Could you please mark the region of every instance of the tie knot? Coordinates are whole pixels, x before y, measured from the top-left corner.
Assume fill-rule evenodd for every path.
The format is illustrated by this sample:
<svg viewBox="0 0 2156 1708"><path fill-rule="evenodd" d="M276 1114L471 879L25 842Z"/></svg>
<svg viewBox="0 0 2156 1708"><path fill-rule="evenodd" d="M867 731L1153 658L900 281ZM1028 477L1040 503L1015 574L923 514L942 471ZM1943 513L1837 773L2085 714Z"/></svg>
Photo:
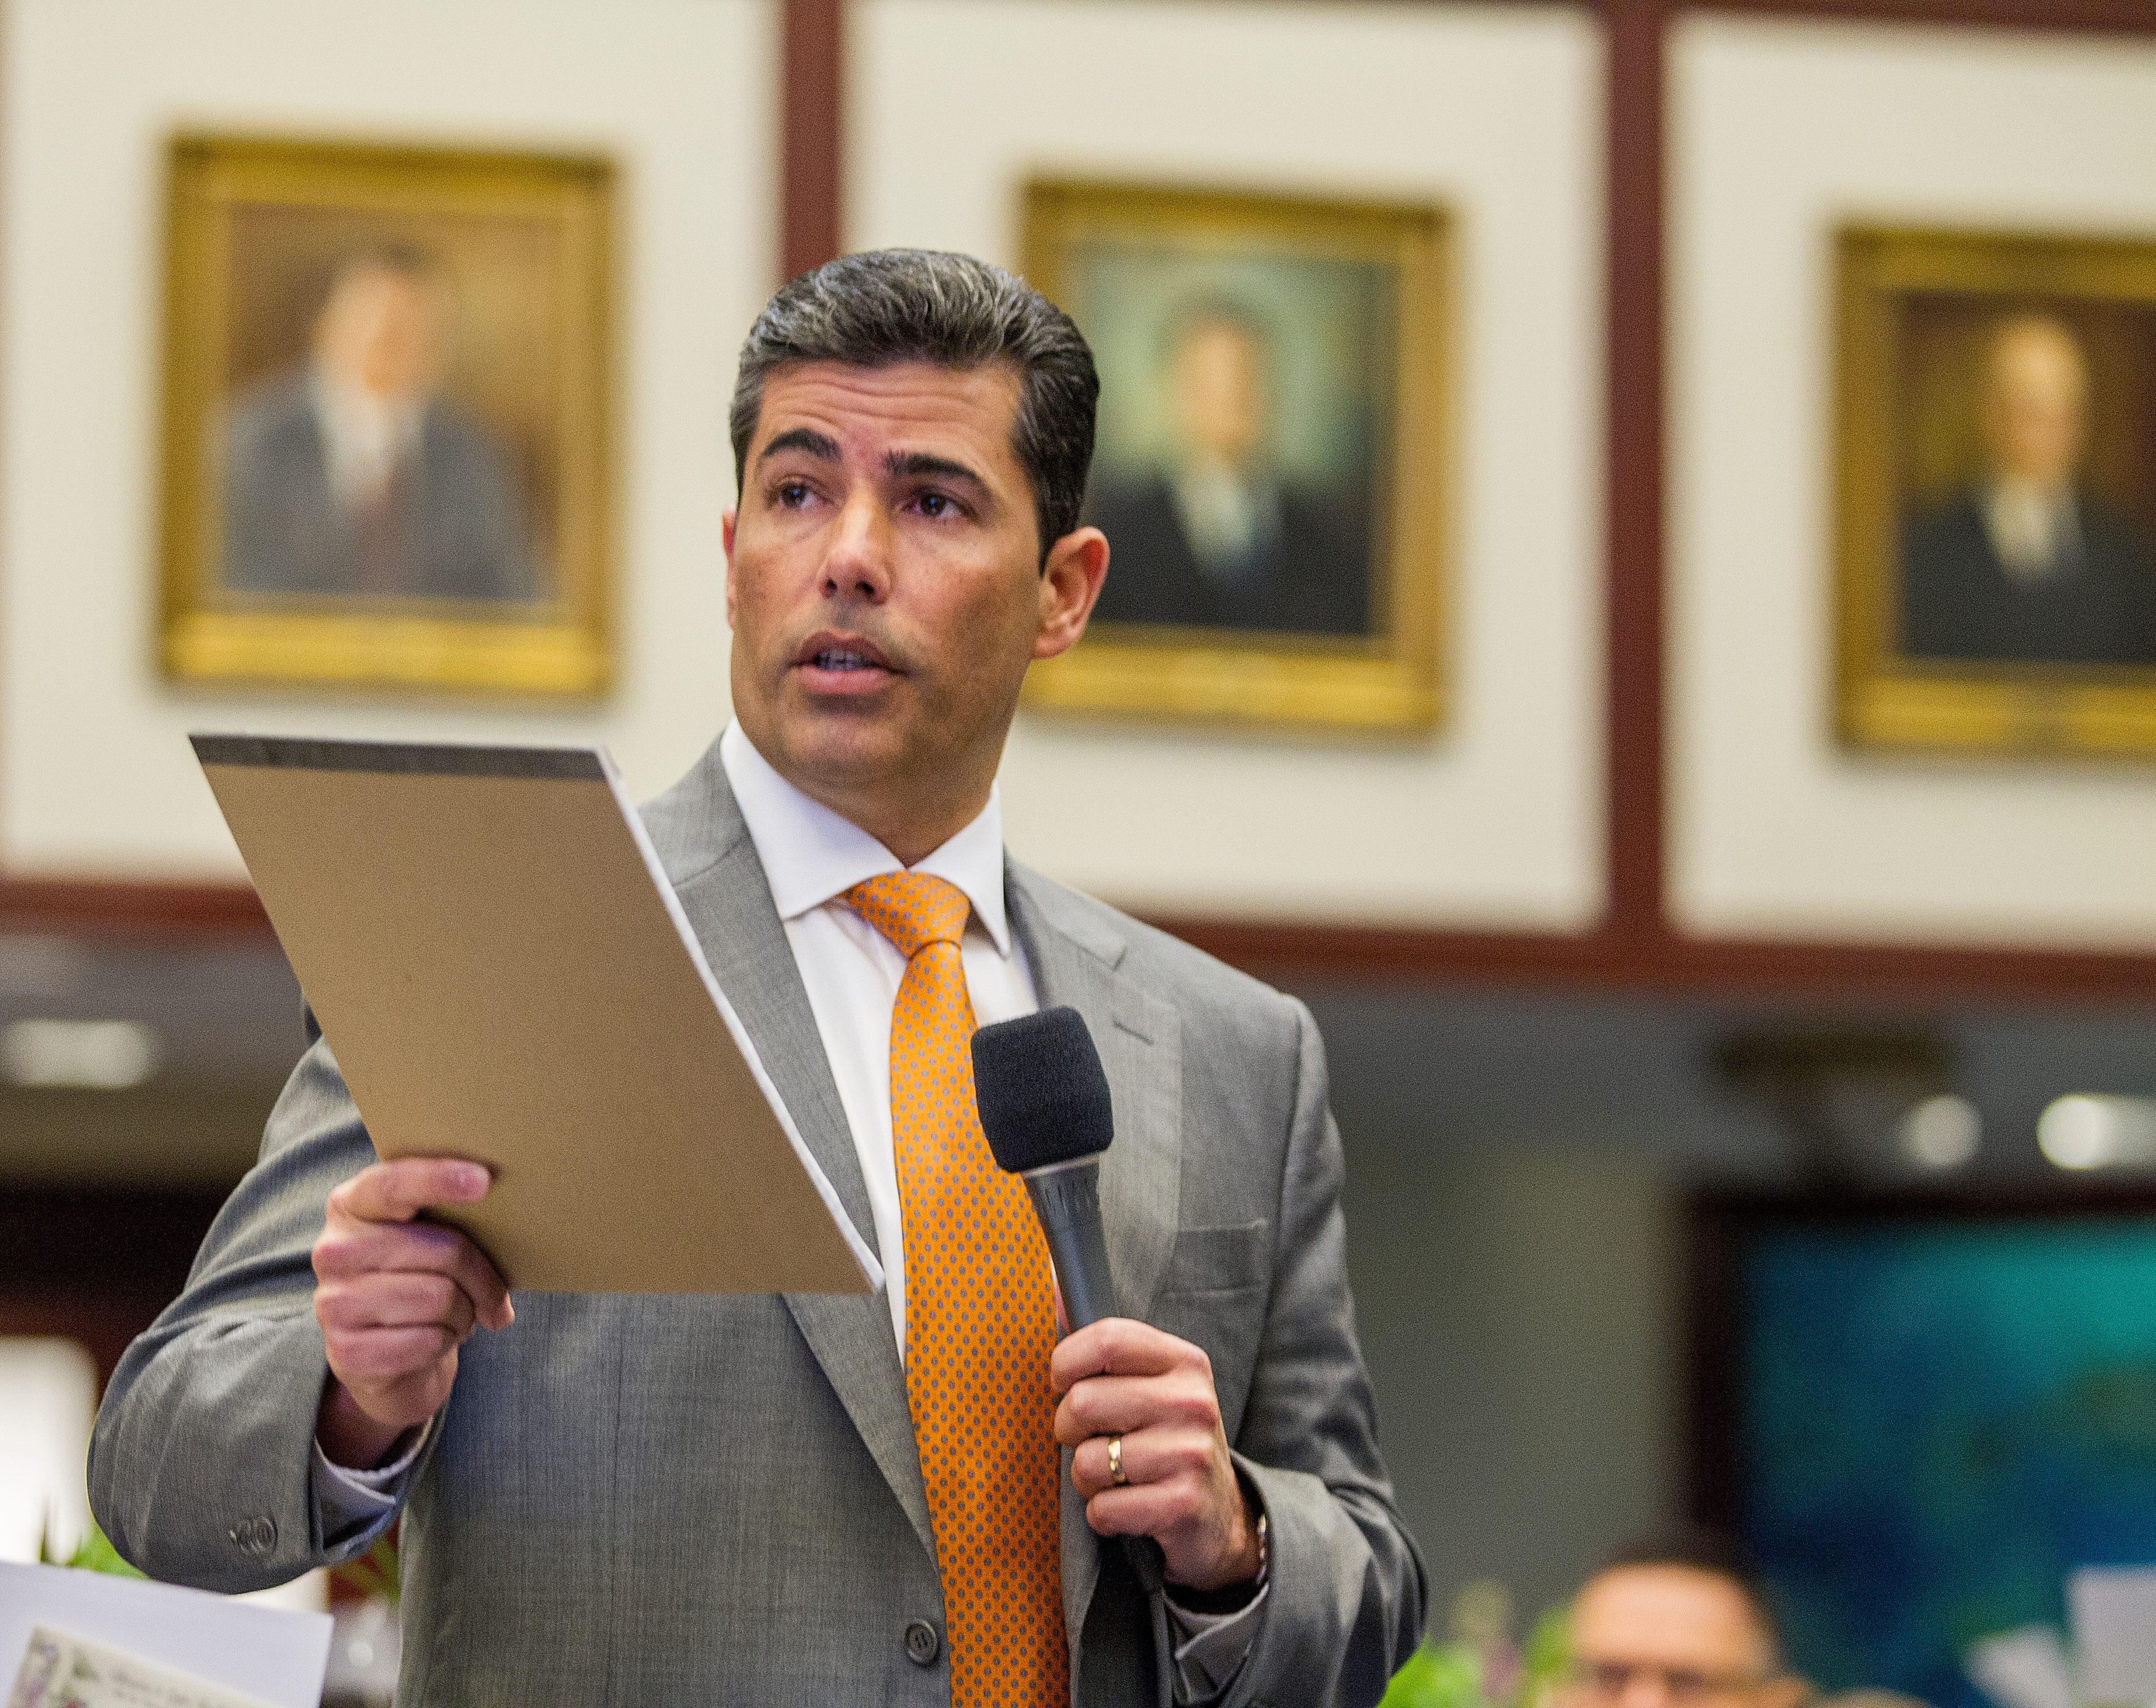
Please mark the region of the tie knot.
<svg viewBox="0 0 2156 1708"><path fill-rule="evenodd" d="M970 913L970 902L963 891L947 880L931 875L903 871L880 875L851 887L842 895L846 903L891 942L909 962L927 945L937 942L959 943Z"/></svg>

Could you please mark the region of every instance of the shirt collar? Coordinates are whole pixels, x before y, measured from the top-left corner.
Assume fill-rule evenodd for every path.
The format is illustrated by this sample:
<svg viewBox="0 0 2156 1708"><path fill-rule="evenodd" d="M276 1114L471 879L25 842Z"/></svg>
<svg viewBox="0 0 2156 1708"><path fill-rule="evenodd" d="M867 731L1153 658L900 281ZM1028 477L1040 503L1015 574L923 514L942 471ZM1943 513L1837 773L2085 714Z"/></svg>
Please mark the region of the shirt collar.
<svg viewBox="0 0 2156 1708"><path fill-rule="evenodd" d="M829 901L865 879L906 869L874 837L803 792L773 768L735 721L720 738L720 758L764 870L780 919L790 921ZM1000 955L1011 953L1004 891L1004 855L998 791L993 787L982 813L911 869L942 878L963 890Z"/></svg>

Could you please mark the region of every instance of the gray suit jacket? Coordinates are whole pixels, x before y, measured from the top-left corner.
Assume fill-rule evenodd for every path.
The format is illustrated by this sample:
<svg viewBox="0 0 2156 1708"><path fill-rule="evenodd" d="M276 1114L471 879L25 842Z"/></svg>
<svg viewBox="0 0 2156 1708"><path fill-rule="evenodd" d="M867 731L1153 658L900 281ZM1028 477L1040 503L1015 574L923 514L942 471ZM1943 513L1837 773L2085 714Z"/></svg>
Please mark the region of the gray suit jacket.
<svg viewBox="0 0 2156 1708"><path fill-rule="evenodd" d="M466 1343L454 1391L404 1488L404 1703L471 1705L947 1703L948 1664L909 1658L908 1623L944 1622L933 1536L886 1300L813 1295L659 1297L526 1293L511 1329ZM1108 1245L1124 1310L1208 1351L1230 1441L1270 1517L1273 1587L1257 1643L1224 1700L1292 1705L1373 1702L1419 1637L1424 1585L1377 1451L1372 1397L1353 1332L1339 1199L1342 1162L1314 1023L1301 1006L1088 899L1012 864L1008 897L1045 1003L1076 1006L1097 1041L1111 1086L1117 1132L1101 1174ZM269 1125L260 1158L211 1229L184 1293L126 1355L101 1408L90 1463L94 1510L121 1552L154 1576L226 1591L264 1587L354 1551L323 1537L308 1480L314 1418L326 1370L308 1260L330 1188L374 1157L326 1044L316 1041L299 1065ZM715 748L645 816L690 921L806 1138L865 1237L873 1225L855 1149L798 972ZM1061 1564L1075 1705L1155 1701L1158 1609L1116 1547L1095 1538L1065 1479Z"/></svg>

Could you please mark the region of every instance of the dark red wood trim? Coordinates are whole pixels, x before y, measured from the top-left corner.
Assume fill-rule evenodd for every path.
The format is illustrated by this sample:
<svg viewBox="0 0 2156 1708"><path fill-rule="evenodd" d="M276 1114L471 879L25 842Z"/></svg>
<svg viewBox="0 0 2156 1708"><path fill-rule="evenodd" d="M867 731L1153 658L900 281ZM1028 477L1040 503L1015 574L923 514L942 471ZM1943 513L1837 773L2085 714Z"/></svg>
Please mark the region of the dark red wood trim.
<svg viewBox="0 0 2156 1708"><path fill-rule="evenodd" d="M1663 932L1644 937L1607 931L1580 936L1262 924L1156 917L1153 923L1226 962L1265 977L1290 982L1310 979L1723 998L1763 996L1828 1002L1960 1003L2030 1000L2156 1008L2156 954L1690 938Z"/></svg>
<svg viewBox="0 0 2156 1708"><path fill-rule="evenodd" d="M254 889L244 884L188 884L0 879L0 931L148 939L225 934L268 936L271 928Z"/></svg>
<svg viewBox="0 0 2156 1708"><path fill-rule="evenodd" d="M1662 931L1643 935L1605 930L1582 936L1327 926L1156 916L1152 922L1223 960L1263 977L1290 982L1310 979L1709 997L1784 996L1810 999L1942 1002L2026 999L2156 1007L2156 955L1747 940L1698 940ZM272 935L253 890L244 885L171 885L17 880L0 881L0 932L41 932L137 941Z"/></svg>
<svg viewBox="0 0 2156 1708"><path fill-rule="evenodd" d="M783 28L780 244L782 276L789 279L837 255L842 243L844 57L846 0L784 0Z"/></svg>
<svg viewBox="0 0 2156 1708"><path fill-rule="evenodd" d="M2063 32L2156 34L2156 7L2148 0L1675 0L1681 9L1765 16L1793 16L1863 23L1889 23ZM1625 4L1625 0L1605 0L1609 6Z"/></svg>
<svg viewBox="0 0 2156 1708"><path fill-rule="evenodd" d="M1663 483L1663 269L1665 0L1606 0L1606 159L1607 257L1605 827L1608 929L1621 939L1645 942L1664 931Z"/></svg>

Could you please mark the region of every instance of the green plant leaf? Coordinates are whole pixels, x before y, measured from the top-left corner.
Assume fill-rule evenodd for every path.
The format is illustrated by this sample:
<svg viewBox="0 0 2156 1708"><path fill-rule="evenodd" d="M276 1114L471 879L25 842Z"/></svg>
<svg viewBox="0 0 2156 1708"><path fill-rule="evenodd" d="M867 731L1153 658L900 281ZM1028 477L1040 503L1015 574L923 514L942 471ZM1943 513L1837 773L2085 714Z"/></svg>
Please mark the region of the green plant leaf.
<svg viewBox="0 0 2156 1708"><path fill-rule="evenodd" d="M64 1564L70 1568L97 1572L125 1577L142 1578L146 1576L121 1557L100 1528L94 1523Z"/></svg>

